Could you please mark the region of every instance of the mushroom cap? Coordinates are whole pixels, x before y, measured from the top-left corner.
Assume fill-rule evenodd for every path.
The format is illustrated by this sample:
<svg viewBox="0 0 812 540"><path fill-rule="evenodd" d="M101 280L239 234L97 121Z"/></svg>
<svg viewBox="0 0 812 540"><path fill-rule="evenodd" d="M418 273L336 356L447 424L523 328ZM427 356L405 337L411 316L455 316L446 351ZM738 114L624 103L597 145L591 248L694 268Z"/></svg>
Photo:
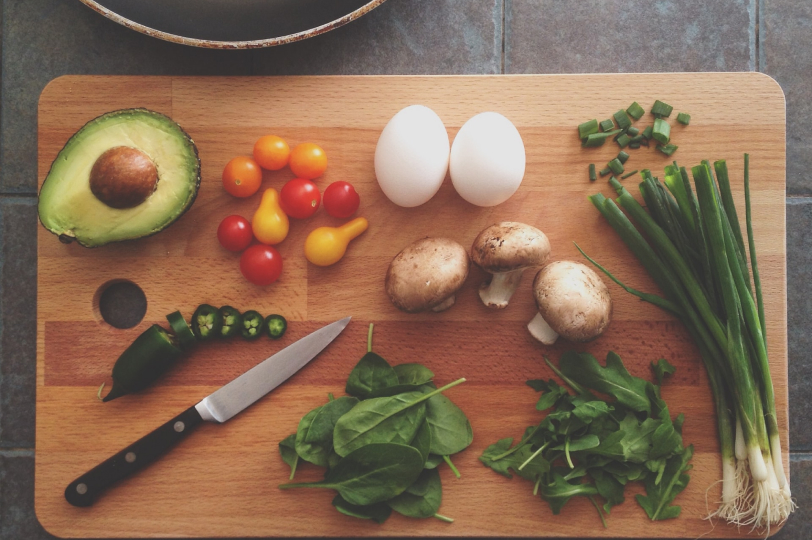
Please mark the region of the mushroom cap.
<svg viewBox="0 0 812 540"><path fill-rule="evenodd" d="M463 284L468 275L470 260L466 249L458 243L448 238L434 237L426 237L411 244L397 254L390 264L386 276L385 285L386 291L394 305L404 311L413 313L428 310L442 303L457 291Z"/></svg>
<svg viewBox="0 0 812 540"><path fill-rule="evenodd" d="M491 273L498 273L511 271L533 266L542 266L550 256L550 243L546 235L535 227L520 222L502 222L490 226L480 232L474 241L471 250L472 260L485 271Z"/></svg>
<svg viewBox="0 0 812 540"><path fill-rule="evenodd" d="M549 326L565 339L576 342L588 341L600 335L609 324L612 311L612 300L607 286L592 269L580 263L569 261L555 261L540 270L535 277L533 285L534 295L539 312Z"/></svg>

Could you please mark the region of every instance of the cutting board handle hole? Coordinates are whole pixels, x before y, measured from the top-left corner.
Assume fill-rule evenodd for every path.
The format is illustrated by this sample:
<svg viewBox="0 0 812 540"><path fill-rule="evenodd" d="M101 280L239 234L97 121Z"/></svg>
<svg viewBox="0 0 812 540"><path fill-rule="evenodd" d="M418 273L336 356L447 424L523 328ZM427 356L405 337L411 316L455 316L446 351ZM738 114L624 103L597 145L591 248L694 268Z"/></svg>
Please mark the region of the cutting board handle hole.
<svg viewBox="0 0 812 540"><path fill-rule="evenodd" d="M123 279L117 279L106 282L98 288L93 299L93 311L98 319L116 328L125 329L134 327L140 323L146 314L147 300L144 292L138 285L131 281Z"/></svg>

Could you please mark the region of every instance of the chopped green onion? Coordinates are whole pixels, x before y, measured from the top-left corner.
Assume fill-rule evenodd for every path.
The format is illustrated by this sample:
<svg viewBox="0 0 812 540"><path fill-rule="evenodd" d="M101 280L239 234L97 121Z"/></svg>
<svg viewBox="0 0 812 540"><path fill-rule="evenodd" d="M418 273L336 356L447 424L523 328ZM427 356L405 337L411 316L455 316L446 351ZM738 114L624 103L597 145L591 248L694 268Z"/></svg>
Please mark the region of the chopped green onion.
<svg viewBox="0 0 812 540"><path fill-rule="evenodd" d="M593 163L589 165L589 177L590 181L596 181L597 178L596 173L596 167L594 163Z"/></svg>
<svg viewBox="0 0 812 540"><path fill-rule="evenodd" d="M605 176L611 173L612 172L610 168L608 167L606 167L599 172L600 176Z"/></svg>
<svg viewBox="0 0 812 540"><path fill-rule="evenodd" d="M631 138L623 132L616 140L617 144L621 147L619 148L624 148L631 142Z"/></svg>
<svg viewBox="0 0 812 540"><path fill-rule="evenodd" d="M667 156L671 156L678 148L678 146L670 143L668 144L662 145L658 145L657 148L658 150Z"/></svg>
<svg viewBox="0 0 812 540"><path fill-rule="evenodd" d="M612 118L601 121L599 125L601 131L605 132L613 130L615 125L613 120L611 119Z"/></svg>
<svg viewBox="0 0 812 540"><path fill-rule="evenodd" d="M617 158L621 163L625 164L625 163L628 159L630 157L629 154L624 151L620 151L618 155L617 154Z"/></svg>
<svg viewBox="0 0 812 540"><path fill-rule="evenodd" d="M642 143L645 139L642 134L639 134L632 137L630 142L634 143L638 143L638 144Z"/></svg>
<svg viewBox="0 0 812 540"><path fill-rule="evenodd" d="M578 126L579 138L583 140L592 134L598 133L598 121L594 119L583 123Z"/></svg>
<svg viewBox="0 0 812 540"><path fill-rule="evenodd" d="M682 112L679 112L677 116L677 120L679 123L687 126L690 122L690 114Z"/></svg>
<svg viewBox="0 0 812 540"><path fill-rule="evenodd" d="M629 144L628 148L633 149L639 149L641 146L640 142L634 142L634 141Z"/></svg>
<svg viewBox="0 0 812 540"><path fill-rule="evenodd" d="M669 117L672 112L673 107L657 99L651 109L651 114L658 118L664 118Z"/></svg>
<svg viewBox="0 0 812 540"><path fill-rule="evenodd" d="M626 133L631 136L637 136L640 132L641 131L637 128L632 126L626 130Z"/></svg>
<svg viewBox="0 0 812 540"><path fill-rule="evenodd" d="M646 138L647 139L651 139L653 136L653 126L648 126L642 131L642 136Z"/></svg>
<svg viewBox="0 0 812 540"><path fill-rule="evenodd" d="M618 126L621 130L625 130L632 126L632 121L627 113L623 110L618 110L613 116Z"/></svg>
<svg viewBox="0 0 812 540"><path fill-rule="evenodd" d="M635 101L627 108L625 112L635 120L639 120L644 114L644 109Z"/></svg>
<svg viewBox="0 0 812 540"><path fill-rule="evenodd" d="M621 179L626 179L632 176L638 172L638 170L634 170L634 171L629 172L621 177Z"/></svg>
<svg viewBox="0 0 812 540"><path fill-rule="evenodd" d="M670 126L667 121L657 118L654 123L653 130L653 138L658 142L664 145L669 143L670 137Z"/></svg>
<svg viewBox="0 0 812 540"><path fill-rule="evenodd" d="M582 147L595 147L603 145L607 138L621 132L619 130L615 130L607 132L599 133L593 133L588 136L582 143Z"/></svg>
<svg viewBox="0 0 812 540"><path fill-rule="evenodd" d="M607 163L607 167L616 175L623 173L624 169L623 163L617 158L616 158Z"/></svg>

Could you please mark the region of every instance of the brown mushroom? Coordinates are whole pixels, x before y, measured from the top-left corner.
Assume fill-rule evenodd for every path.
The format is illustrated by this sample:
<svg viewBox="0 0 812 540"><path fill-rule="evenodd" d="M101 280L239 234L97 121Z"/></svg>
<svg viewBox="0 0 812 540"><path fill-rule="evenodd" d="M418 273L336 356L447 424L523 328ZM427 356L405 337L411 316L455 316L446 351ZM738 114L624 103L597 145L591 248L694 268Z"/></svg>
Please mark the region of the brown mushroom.
<svg viewBox="0 0 812 540"><path fill-rule="evenodd" d="M506 307L519 285L522 275L527 268L544 264L550 256L550 243L545 234L537 228L518 222L502 222L490 226L479 233L472 245L471 256L474 263L493 276L490 281L482 284L479 290L480 298L487 307L499 309Z"/></svg>
<svg viewBox="0 0 812 540"><path fill-rule="evenodd" d="M534 294L539 313L528 323L528 329L533 336L544 344L550 345L554 343L559 335L570 341L583 342L593 339L601 334L609 324L612 311L612 301L608 288L596 273L590 268L580 263L568 261L556 261L542 268L535 277L533 286Z"/></svg>
<svg viewBox="0 0 812 540"><path fill-rule="evenodd" d="M468 274L470 262L466 249L456 242L446 238L427 237L417 241L403 249L391 262L387 271L385 283L386 291L394 305L401 310L412 313L430 310L438 312L449 308L455 302L455 293L463 284Z"/></svg>

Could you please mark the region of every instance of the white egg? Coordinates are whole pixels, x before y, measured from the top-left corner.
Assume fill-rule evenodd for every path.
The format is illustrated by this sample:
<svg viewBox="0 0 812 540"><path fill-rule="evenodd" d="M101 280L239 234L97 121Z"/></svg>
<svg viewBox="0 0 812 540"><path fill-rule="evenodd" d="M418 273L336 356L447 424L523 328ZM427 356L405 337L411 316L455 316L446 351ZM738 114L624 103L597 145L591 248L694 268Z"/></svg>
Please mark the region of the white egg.
<svg viewBox="0 0 812 540"><path fill-rule="evenodd" d="M504 116L495 112L484 112L471 118L462 126L454 140L451 150L450 161L450 175L454 187L463 199L475 205L488 207L500 204L512 196L520 186L525 172L526 159L523 141L516 127Z"/></svg>
<svg viewBox="0 0 812 540"><path fill-rule="evenodd" d="M388 122L381 134L377 143L374 160L375 172L379 185L386 196L394 203L403 207L414 207L425 203L437 193L447 173L449 160L450 144L446 129L441 119L433 110L421 105L412 105L401 110Z"/></svg>

